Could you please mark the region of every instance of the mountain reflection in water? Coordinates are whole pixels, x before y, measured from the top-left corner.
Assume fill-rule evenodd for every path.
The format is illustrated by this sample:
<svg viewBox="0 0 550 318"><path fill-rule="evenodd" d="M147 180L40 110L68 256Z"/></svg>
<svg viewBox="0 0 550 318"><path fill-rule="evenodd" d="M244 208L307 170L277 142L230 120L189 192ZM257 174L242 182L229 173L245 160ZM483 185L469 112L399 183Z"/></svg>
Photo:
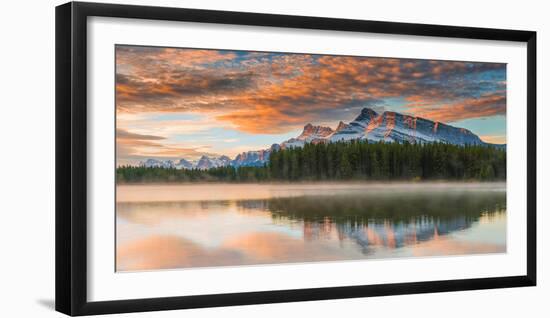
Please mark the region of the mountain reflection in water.
<svg viewBox="0 0 550 318"><path fill-rule="evenodd" d="M346 260L416 256L430 256L506 252L506 191L460 191L358 191L327 193L310 192L292 196L276 196L264 199L238 200L147 202L117 202L117 271L133 270L298 262Z"/></svg>

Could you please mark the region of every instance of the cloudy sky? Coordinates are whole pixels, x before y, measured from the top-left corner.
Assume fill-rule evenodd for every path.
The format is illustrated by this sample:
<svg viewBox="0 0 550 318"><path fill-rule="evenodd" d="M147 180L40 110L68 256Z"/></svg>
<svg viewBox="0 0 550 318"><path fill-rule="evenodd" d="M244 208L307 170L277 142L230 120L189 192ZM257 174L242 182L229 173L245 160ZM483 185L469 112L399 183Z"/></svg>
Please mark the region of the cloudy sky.
<svg viewBox="0 0 550 318"><path fill-rule="evenodd" d="M505 143L506 83L506 64L319 55L168 48L129 46L116 46L116 61L117 156L119 164L134 163L145 158L173 159L184 158L193 160L204 154L224 154L232 157L242 151L262 149L298 135L306 123L326 125L335 128L339 121L349 122L355 118L363 107L371 107L380 111L389 110L434 120L469 129L488 142Z"/></svg>

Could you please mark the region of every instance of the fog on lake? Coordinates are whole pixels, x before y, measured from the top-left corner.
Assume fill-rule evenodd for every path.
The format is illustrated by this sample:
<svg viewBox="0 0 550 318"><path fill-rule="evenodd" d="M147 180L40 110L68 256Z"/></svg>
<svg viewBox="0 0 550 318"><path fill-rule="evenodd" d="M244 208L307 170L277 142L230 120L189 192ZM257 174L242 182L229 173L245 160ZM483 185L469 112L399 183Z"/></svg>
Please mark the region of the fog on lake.
<svg viewBox="0 0 550 318"><path fill-rule="evenodd" d="M504 183L348 183L321 183L317 184L193 184L171 185L117 185L116 236L117 240L116 257L117 271L153 270L198 267L355 260L382 258L440 256L506 252L506 189Z"/></svg>

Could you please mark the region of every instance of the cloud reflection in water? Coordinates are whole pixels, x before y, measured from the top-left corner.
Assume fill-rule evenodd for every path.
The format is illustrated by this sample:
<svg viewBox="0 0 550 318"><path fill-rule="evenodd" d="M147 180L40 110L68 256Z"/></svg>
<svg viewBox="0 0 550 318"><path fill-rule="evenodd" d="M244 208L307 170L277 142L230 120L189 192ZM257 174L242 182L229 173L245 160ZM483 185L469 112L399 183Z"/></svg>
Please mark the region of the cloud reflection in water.
<svg viewBox="0 0 550 318"><path fill-rule="evenodd" d="M506 252L506 195L504 191L477 191L406 191L369 192L364 191L329 195L310 192L304 195L247 200L156 202L118 202L117 207L117 270L124 271L177 268L321 261L350 260L374 258L451 255Z"/></svg>

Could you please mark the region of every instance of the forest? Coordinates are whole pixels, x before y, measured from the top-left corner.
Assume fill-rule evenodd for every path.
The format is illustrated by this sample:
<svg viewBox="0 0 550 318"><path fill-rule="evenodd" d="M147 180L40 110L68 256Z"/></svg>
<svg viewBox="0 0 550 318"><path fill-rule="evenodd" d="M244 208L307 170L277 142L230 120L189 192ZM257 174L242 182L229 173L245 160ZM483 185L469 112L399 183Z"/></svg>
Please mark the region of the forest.
<svg viewBox="0 0 550 318"><path fill-rule="evenodd" d="M502 148L480 145L467 145L463 146L440 143L421 144L417 143L371 143L364 141L352 141L348 142L322 143L306 143L303 148L288 148L272 152L268 162L262 167L237 167L229 166L213 168L207 170L164 168L150 168L135 166L121 166L116 169L116 178L118 184L133 183L198 182L296 182L319 181L426 181L434 180L465 181L494 181L506 179L506 151Z"/></svg>

